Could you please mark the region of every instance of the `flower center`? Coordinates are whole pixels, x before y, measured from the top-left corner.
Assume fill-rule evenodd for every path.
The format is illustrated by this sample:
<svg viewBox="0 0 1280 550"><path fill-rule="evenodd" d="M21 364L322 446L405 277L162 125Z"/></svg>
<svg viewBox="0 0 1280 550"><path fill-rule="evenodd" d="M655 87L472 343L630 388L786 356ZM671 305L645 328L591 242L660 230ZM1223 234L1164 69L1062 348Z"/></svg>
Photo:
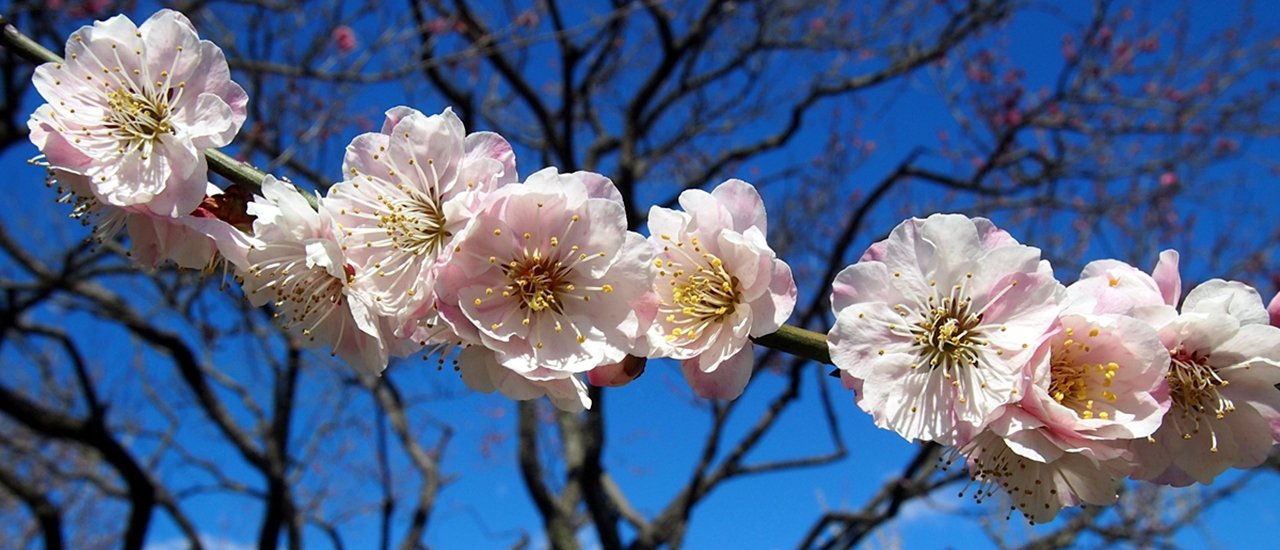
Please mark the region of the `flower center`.
<svg viewBox="0 0 1280 550"><path fill-rule="evenodd" d="M909 328L911 336L915 339L922 360L932 369L941 368L945 374L964 366L972 366L978 363L978 347L988 344L981 331L982 315L972 310L972 298L965 296L963 285L954 285L948 295L941 297L930 296L922 319ZM894 307L901 313L905 313L905 306L899 305Z"/></svg>
<svg viewBox="0 0 1280 550"><path fill-rule="evenodd" d="M437 255L452 233L446 230L446 221L439 199L414 190L407 190L406 194L393 197L378 197L387 210L379 218L379 225L386 230L394 246L408 253L419 255Z"/></svg>
<svg viewBox="0 0 1280 550"><path fill-rule="evenodd" d="M1208 364L1209 357L1187 349L1181 345L1170 351L1171 365L1167 378L1174 407L1180 412L1173 416L1174 426L1182 435L1183 439L1190 439L1201 427L1202 418L1211 432L1211 452L1217 452L1216 435L1211 424L1206 416L1212 414L1214 419L1223 419L1226 414L1235 410L1233 402L1221 393L1221 389L1229 385L1228 381L1220 377L1214 368ZM1183 425L1189 420L1190 426Z"/></svg>
<svg viewBox="0 0 1280 550"><path fill-rule="evenodd" d="M502 295L519 297L521 308L537 314L547 310L559 314L563 313L564 297L576 289L569 279L573 269L557 259L542 255L540 250L535 249L530 253L526 253L520 258L511 261L501 268L509 281Z"/></svg>
<svg viewBox="0 0 1280 550"><path fill-rule="evenodd" d="M667 323L674 325L666 337L667 342L679 338L695 339L713 324L722 322L734 313L741 298L738 279L727 272L721 259L703 249L697 237L691 237L688 245L682 241L674 241L667 235L661 235L662 239L675 244L664 246L664 251L670 260L657 259L654 263L659 269L659 278L669 278L670 298L663 296L660 308Z"/></svg>
<svg viewBox="0 0 1280 550"><path fill-rule="evenodd" d="M503 302L515 299L515 307L524 314L519 322L525 327L531 327L528 337L536 349L542 349L545 330L550 328L556 335L567 331L575 336L579 344L586 342L588 336L572 322L572 316L566 312L572 299L589 304L594 293L611 294L614 290L613 286L593 277L590 267L580 267L598 261L608 261L609 253L602 251L594 253L583 253L579 246L562 243L562 237L571 233L572 226L582 220L578 214L572 214L563 233L536 236L531 232L522 233L523 245L510 261L503 262L495 255L489 257L489 264L499 267L507 282L501 289L485 288L482 296L475 297L473 304L478 307L490 299L498 299ZM502 229L494 229L492 235L505 247L509 245ZM506 320L490 323L489 329L496 331L502 328ZM551 318L544 318L544 314L552 314ZM543 208L543 203L537 203L539 209Z"/></svg>
<svg viewBox="0 0 1280 550"><path fill-rule="evenodd" d="M1091 419L1095 417L1106 420L1114 416L1113 412L1099 409L1104 408L1104 403L1114 403L1118 397L1110 389L1121 365L1115 362L1090 364L1079 360L1074 356L1076 352L1087 353L1091 348L1082 342L1069 338L1052 348L1049 394L1054 400L1075 411L1082 419ZM1089 335L1096 336L1098 329L1092 329ZM1068 330L1068 337L1072 333Z"/></svg>
<svg viewBox="0 0 1280 550"><path fill-rule="evenodd" d="M158 142L163 134L173 133L173 127L170 121L171 111L168 99L169 91L140 93L126 88L116 88L107 95L107 112L104 118L104 127L108 130L120 141L122 150L138 148Z"/></svg>

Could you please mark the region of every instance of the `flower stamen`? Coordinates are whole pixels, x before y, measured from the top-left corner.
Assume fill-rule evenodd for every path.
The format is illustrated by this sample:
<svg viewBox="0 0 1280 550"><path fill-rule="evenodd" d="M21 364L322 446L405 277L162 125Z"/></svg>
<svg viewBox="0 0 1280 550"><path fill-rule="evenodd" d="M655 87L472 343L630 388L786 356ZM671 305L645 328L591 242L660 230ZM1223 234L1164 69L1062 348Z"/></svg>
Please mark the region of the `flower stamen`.
<svg viewBox="0 0 1280 550"><path fill-rule="evenodd" d="M722 322L733 314L741 299L738 279L726 271L720 258L703 250L698 238L692 236L687 247L684 241L674 241L667 235L661 235L663 240L674 243L674 247L666 246L663 251L679 257L675 260L655 260L655 265L660 268L659 277L669 279L670 297L661 297L660 313L673 327L665 337L668 342L682 338L688 341L694 340L713 324Z"/></svg>
<svg viewBox="0 0 1280 550"><path fill-rule="evenodd" d="M1167 378L1174 407L1179 413L1171 415L1175 427L1185 439L1191 439L1204 426L1209 429L1211 438L1211 452L1218 452L1217 439L1212 420L1222 420L1226 414L1235 411L1235 406L1231 399L1222 394L1221 389L1229 385L1208 362L1209 356L1200 354L1181 345L1170 351L1171 365ZM1191 426L1183 426L1188 420Z"/></svg>

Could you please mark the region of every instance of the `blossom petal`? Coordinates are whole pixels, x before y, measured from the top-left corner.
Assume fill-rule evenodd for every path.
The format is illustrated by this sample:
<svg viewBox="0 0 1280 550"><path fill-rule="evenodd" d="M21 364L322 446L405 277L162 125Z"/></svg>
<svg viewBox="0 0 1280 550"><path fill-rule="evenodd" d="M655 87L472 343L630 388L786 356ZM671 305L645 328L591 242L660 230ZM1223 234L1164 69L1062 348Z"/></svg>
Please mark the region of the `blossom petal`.
<svg viewBox="0 0 1280 550"><path fill-rule="evenodd" d="M736 232L744 233L750 228L756 228L762 235L767 234L767 220L763 200L755 187L739 179L730 179L714 188L710 195L728 212L732 219L731 229Z"/></svg>
<svg viewBox="0 0 1280 550"><path fill-rule="evenodd" d="M1228 314L1244 324L1269 324L1269 317L1261 301L1261 297L1255 289L1239 282L1212 279L1197 286L1189 292L1182 306L1183 312Z"/></svg>
<svg viewBox="0 0 1280 550"><path fill-rule="evenodd" d="M1166 304L1175 307L1181 297L1181 280L1179 272L1179 253L1174 250L1166 250L1161 252L1159 259L1152 273L1152 277L1156 284Z"/></svg>
<svg viewBox="0 0 1280 550"><path fill-rule="evenodd" d="M698 396L703 398L728 400L735 399L743 393L750 379L754 362L753 346L748 345L722 362L711 372L705 372L699 363L701 357L681 361L681 368L686 381Z"/></svg>

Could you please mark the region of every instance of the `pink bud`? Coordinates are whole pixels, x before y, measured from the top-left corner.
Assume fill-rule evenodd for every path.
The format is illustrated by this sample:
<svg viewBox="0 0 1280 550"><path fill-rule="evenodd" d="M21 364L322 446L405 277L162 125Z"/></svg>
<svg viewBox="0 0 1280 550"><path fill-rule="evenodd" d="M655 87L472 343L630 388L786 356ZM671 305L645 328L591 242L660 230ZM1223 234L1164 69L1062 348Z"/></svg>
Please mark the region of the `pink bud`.
<svg viewBox="0 0 1280 550"><path fill-rule="evenodd" d="M428 22L426 26L427 30L432 34L442 34L448 31L450 24L446 19L437 17Z"/></svg>
<svg viewBox="0 0 1280 550"><path fill-rule="evenodd" d="M111 4L111 0L88 0L82 4L85 11L88 15L95 16L101 15L107 11Z"/></svg>
<svg viewBox="0 0 1280 550"><path fill-rule="evenodd" d="M1159 178L1159 184L1162 186L1170 186L1176 184L1178 181L1177 175L1172 172L1166 172L1161 174Z"/></svg>
<svg viewBox="0 0 1280 550"><path fill-rule="evenodd" d="M523 12L517 16L515 23L517 26L521 26L529 28L533 28L537 26L540 19L536 11L531 9Z"/></svg>
<svg viewBox="0 0 1280 550"><path fill-rule="evenodd" d="M1236 152L1239 148L1239 142L1234 139L1225 137L1219 137L1215 142L1215 152L1221 155Z"/></svg>
<svg viewBox="0 0 1280 550"><path fill-rule="evenodd" d="M647 358L628 355L619 363L601 366L588 371L588 380L590 384L600 387L619 387L629 383L643 374Z"/></svg>
<svg viewBox="0 0 1280 550"><path fill-rule="evenodd" d="M1095 38L1097 44L1105 48L1108 47L1114 34L1113 28L1106 26L1100 27L1100 29Z"/></svg>
<svg viewBox="0 0 1280 550"><path fill-rule="evenodd" d="M355 49L357 42L355 32L352 28L346 25L341 25L333 29L331 34L331 38L340 52L347 53Z"/></svg>
<svg viewBox="0 0 1280 550"><path fill-rule="evenodd" d="M1064 36L1061 42L1061 54L1064 59L1071 61L1075 59L1077 55L1076 45L1073 37L1069 36Z"/></svg>

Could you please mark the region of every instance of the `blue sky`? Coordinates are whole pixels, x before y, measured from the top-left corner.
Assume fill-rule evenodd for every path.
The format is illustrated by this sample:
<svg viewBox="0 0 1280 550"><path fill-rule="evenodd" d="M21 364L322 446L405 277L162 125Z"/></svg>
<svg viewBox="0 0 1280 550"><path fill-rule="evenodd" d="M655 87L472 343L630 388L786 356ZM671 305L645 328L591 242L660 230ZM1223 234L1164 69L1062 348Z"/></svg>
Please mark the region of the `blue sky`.
<svg viewBox="0 0 1280 550"><path fill-rule="evenodd" d="M792 548L823 510L860 507L914 453L914 447L891 432L876 429L833 379L815 375L807 381L799 404L789 409L749 462L802 456L831 450L816 391L816 383L832 387L849 456L835 465L754 477L725 484L698 506L685 542L688 547ZM449 395L415 408L413 412L450 424L456 431L443 467L452 480L441 492L426 541L433 547L501 547L514 543L520 530L529 531L538 547L540 523L518 476L514 450L514 405L498 396L468 394L450 372L436 373L433 362L410 361L395 367L397 378L412 387ZM609 392L607 467L639 511L652 516L685 483L710 423L705 404L691 397L673 363L653 360L645 376L628 388ZM857 137L878 145L846 187L863 190L895 165L904 152L917 145L938 146L934 120L946 117L945 107L929 99L934 83L924 74L902 86L872 90L865 101L889 107L866 115ZM974 506L950 487L911 504L867 543L867 547L941 548L987 546L986 536L976 519L962 515L995 509L993 504ZM1252 547L1270 543L1280 522L1280 513L1268 505L1280 491L1280 477L1264 474L1204 517L1206 529L1185 529L1176 540L1186 546ZM14 176L0 206L2 223L49 243L51 248L83 239L84 233L52 205L53 196L41 184L43 172L24 163L37 152L23 144L0 155L0 169ZM1050 78L1061 61L1062 15L1040 12L1018 16L1002 32L1015 61L1028 69L1029 82ZM1216 199L1259 210L1280 202L1280 195L1266 160L1279 153L1274 143L1254 143L1239 162L1219 167L1205 178L1239 175L1259 183ZM251 500L214 495L190 501L201 528L230 547L255 541L256 521L241 521L258 510ZM107 357L131 357L136 347L122 332L105 330L103 323L54 311L45 320L82 328L85 341ZM750 389L728 429L729 439L743 433L782 385L778 377L763 373ZM408 102L429 113L445 107L389 85L360 95L358 108L374 117L385 108ZM210 427L194 422L187 433L193 447L221 460L249 480L257 480L223 442L203 442ZM1190 2L1191 19L1199 33L1232 20L1236 9ZM742 169L747 180L753 167L768 173L771 161L784 162L816 150L819 136L809 135L796 147L763 157ZM253 377L253 351L248 347L218 351L217 360L238 376ZM126 400L140 399L130 385L131 368L103 373L112 396ZM899 220L897 211L878 213L855 249L859 250ZM168 549L178 532L161 516L152 534L155 550ZM1010 543L1055 526L1029 527L1017 515L1006 524ZM1221 275L1193 257L1184 259L1185 276L1196 280ZM1280 29L1280 14L1259 10L1263 28ZM525 176L539 167L532 155L521 155L520 173ZM376 522L371 518L354 523L356 533L376 534ZM922 207L964 207L933 195ZM321 171L336 177L340 155L335 152ZM782 193L764 189L767 205L774 208ZM354 472L347 490L360 493L361 472ZM357 411L370 407L366 400L342 401ZM1233 220L1208 216L1201 224L1227 224ZM1066 7L1068 20L1081 21L1086 15ZM1150 8L1159 21L1168 8L1160 3ZM1095 258L1105 253L1105 243L1088 248ZM1240 474L1230 473L1218 481L1225 484ZM802 288L802 296L825 289ZM1258 289L1269 298L1276 288ZM1241 235L1248 244L1260 235ZM365 37L375 29L357 27ZM186 475L176 468L164 475ZM1139 265L1151 267L1153 256Z"/></svg>

